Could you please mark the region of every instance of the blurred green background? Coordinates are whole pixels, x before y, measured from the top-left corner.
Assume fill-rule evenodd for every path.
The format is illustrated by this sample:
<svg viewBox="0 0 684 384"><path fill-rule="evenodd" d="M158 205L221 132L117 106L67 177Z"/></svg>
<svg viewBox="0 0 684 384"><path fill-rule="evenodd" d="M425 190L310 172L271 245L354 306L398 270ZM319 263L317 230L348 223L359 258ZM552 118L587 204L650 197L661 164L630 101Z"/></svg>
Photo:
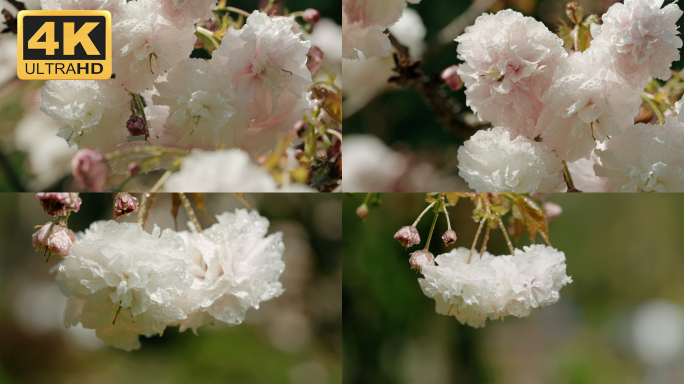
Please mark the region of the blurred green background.
<svg viewBox="0 0 684 384"><path fill-rule="evenodd" d="M422 95L417 91L400 89L394 85L387 85L386 80L394 74L391 70L394 64L391 58L373 58L364 62L345 60L343 75L345 87L345 135L358 134L370 134L379 138L394 150L403 153L411 159L414 168L423 163L423 168L410 173L425 174L425 162L435 168L442 182L436 185L405 187L400 191L451 190L465 190L466 186L458 177L456 158L458 147L462 145L464 137L457 132L451 131L440 123ZM441 44L436 41L441 31L453 21L459 18L476 1L466 0L451 1L435 0L423 0L418 4L409 4L409 8L417 11L425 27L425 42L421 68L426 75L440 74L445 68L462 63L457 58L457 43L451 40L461 34L451 36L448 44ZM568 0L477 0L481 3L491 2L488 12L495 13L502 9L509 8L540 20L555 33L560 22L570 23L563 10ZM585 17L592 13L601 16L617 0L577 0L584 10ZM465 104L465 88L453 92L444 87L445 95L455 101L461 111L471 112ZM405 32L408 36L416 35L419 28L411 25ZM681 70L684 66L681 60L673 64L673 69ZM462 19L462 27L474 24L473 20ZM678 26L684 25L684 18L680 18ZM664 4L671 4L674 0L665 0ZM381 191L395 191L388 188ZM456 179L447 183L448 178Z"/></svg>
<svg viewBox="0 0 684 384"><path fill-rule="evenodd" d="M0 258L0 383L244 383L333 384L342 382L342 344L341 311L342 257L341 196L298 194L246 195L247 200L272 222L269 233L283 231L286 249L283 258L287 266L280 279L286 291L279 297L263 303L259 310L250 309L243 324L232 327L221 325L202 327L196 337L190 330L180 334L176 328L168 328L163 337L141 338L142 347L139 351L127 352L104 346L90 329L75 328L65 329L62 322L66 298L61 294L51 270L60 259L53 255L47 264L42 253L32 249L31 238L35 226L50 221L33 194L0 194L0 244L4 245ZM81 194L83 201L80 211L69 218L69 227L75 231L84 230L93 220L112 219L112 194ZM150 232L154 222L163 228L174 228L170 207L171 196L159 194L146 228ZM207 213L211 216L245 207L232 194L213 194L206 197ZM181 208L178 218L178 230L186 229L187 216ZM206 228L211 225L207 218L198 213L202 226ZM127 222L136 217L125 217Z"/></svg>
<svg viewBox="0 0 684 384"><path fill-rule="evenodd" d="M575 281L561 289L559 302L532 312L528 318L507 317L504 321L489 321L481 330L461 325L454 317L436 314L434 301L423 294L417 281L418 276L408 265L409 253L423 247L434 215L428 211L417 227L423 242L406 251L393 236L398 229L413 222L426 206L424 194L382 194L380 207L372 207L365 223L355 215L355 209L364 201L365 193L344 198L344 272L343 291L344 383L524 383L528 384L543 383L684 383L684 243L683 228L684 194L553 194L546 201L557 202L564 212L550 224L550 238L552 245L566 254L567 273ZM471 217L473 206L467 199L462 199L449 210L452 226L459 237L455 246L470 248L477 228ZM678 323L662 315L660 325L647 322L637 330L636 315L661 313L640 310L641 306L663 298L681 315ZM440 237L448 228L442 214L437 223L430 250L436 256L447 251ZM510 254L500 231L492 230L488 251L495 255ZM679 348L677 354L661 354L656 365L642 357L672 341ZM636 343L634 338L648 336L650 331L658 336L647 340L660 340L655 347ZM519 247L530 243L524 234Z"/></svg>

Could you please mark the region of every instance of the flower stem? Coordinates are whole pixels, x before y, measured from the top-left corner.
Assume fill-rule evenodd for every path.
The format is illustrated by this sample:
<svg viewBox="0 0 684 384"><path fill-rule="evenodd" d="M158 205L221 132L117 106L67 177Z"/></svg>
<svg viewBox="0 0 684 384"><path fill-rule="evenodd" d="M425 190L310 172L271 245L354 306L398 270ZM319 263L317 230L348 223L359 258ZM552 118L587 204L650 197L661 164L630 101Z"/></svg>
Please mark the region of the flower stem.
<svg viewBox="0 0 684 384"><path fill-rule="evenodd" d="M574 46L575 52L580 52L579 41L579 24L576 24L574 28L573 29L573 34Z"/></svg>
<svg viewBox="0 0 684 384"><path fill-rule="evenodd" d="M510 240L501 218L500 216L498 219L499 225L503 233L512 256L515 256L515 251Z"/></svg>
<svg viewBox="0 0 684 384"><path fill-rule="evenodd" d="M434 206L435 202L433 202L422 212L413 224L412 226L415 227L419 222L425 213L433 206Z"/></svg>
<svg viewBox="0 0 684 384"><path fill-rule="evenodd" d="M574 190L575 186L572 177L567 164L565 160L563 160L564 170L564 174L566 183L568 188L573 188Z"/></svg>
<svg viewBox="0 0 684 384"><path fill-rule="evenodd" d="M200 39L205 40L205 39L209 41L213 46L213 50L215 50L219 48L220 43L218 40L211 31L201 27L196 27L196 29L195 33Z"/></svg>
<svg viewBox="0 0 684 384"><path fill-rule="evenodd" d="M144 106L141 99L140 95L136 93L132 93L132 95L136 105L136 109L140 112L141 116L145 122L146 126L147 125L147 121L144 110Z"/></svg>
<svg viewBox="0 0 684 384"><path fill-rule="evenodd" d="M660 126L665 124L665 120L664 116L659 108L656 104L651 98L650 96L645 93L641 93L641 97L651 108L654 112L658 118Z"/></svg>
<svg viewBox="0 0 684 384"><path fill-rule="evenodd" d="M448 230L449 230L453 229L451 227L449 216L447 211L446 206L443 206L443 210L444 210L447 221L448 226Z"/></svg>
<svg viewBox="0 0 684 384"><path fill-rule="evenodd" d="M367 193L367 194L364 200L363 205L367 205L368 202L372 194L373 193Z"/></svg>
<svg viewBox="0 0 684 384"><path fill-rule="evenodd" d="M174 155L182 157L188 156L190 152L177 149L167 149L162 147L156 146L149 146L145 147L137 147L135 148L117 151L104 155L106 161L110 161L125 156L143 153L150 153L155 155L155 157L160 157L168 155Z"/></svg>
<svg viewBox="0 0 684 384"><path fill-rule="evenodd" d="M481 250L480 255L480 260L483 256L483 254L486 249L487 244L489 239L490 230L490 226L488 224L485 231L484 241L483 239L483 241Z"/></svg>
<svg viewBox="0 0 684 384"><path fill-rule="evenodd" d="M476 244L484 224L487 220L488 219L484 216L481 220L472 245L467 264L470 264L473 253L476 246Z"/></svg>
<svg viewBox="0 0 684 384"><path fill-rule="evenodd" d="M437 219L440 211L438 210L439 209L435 210L435 215L432 224L429 234L424 250L428 250L430 244L431 238L433 234Z"/></svg>
<svg viewBox="0 0 684 384"><path fill-rule="evenodd" d="M198 233L202 231L201 227L197 218L191 206L191 204L185 193L180 193L178 194L186 212L189 217L193 223L194 226Z"/></svg>
<svg viewBox="0 0 684 384"><path fill-rule="evenodd" d="M173 172L171 171L166 171L155 184L150 191L152 193L156 193L162 187L166 180L170 177Z"/></svg>
<svg viewBox="0 0 684 384"><path fill-rule="evenodd" d="M131 176L127 176L119 185L116 190L116 192L122 192L124 187L133 177Z"/></svg>
<svg viewBox="0 0 684 384"><path fill-rule="evenodd" d="M237 13L245 16L248 17L250 16L250 13L241 9L234 7L229 6L225 8L225 9L231 12Z"/></svg>
<svg viewBox="0 0 684 384"><path fill-rule="evenodd" d="M269 11L271 10L275 3L275 0L270 0L268 5L266 6L262 12L268 14Z"/></svg>

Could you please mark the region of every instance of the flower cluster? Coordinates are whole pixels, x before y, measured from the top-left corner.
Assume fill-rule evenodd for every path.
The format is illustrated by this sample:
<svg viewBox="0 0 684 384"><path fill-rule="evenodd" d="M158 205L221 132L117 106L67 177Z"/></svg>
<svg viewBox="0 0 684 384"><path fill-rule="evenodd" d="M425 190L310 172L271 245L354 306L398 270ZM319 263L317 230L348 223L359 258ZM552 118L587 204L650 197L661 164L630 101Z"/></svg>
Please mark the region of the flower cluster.
<svg viewBox="0 0 684 384"><path fill-rule="evenodd" d="M678 36L676 23L683 13L675 3L662 8L663 0L627 0L612 6L602 18L603 24L596 24L597 18L589 18L581 24L581 16L575 18L574 36L569 37L574 46L569 55L564 48L564 41L535 20L510 10L480 16L457 40L459 58L465 62L456 71L466 88L467 103L481 120L490 122L496 128L475 134L458 152L460 174L476 191L499 192L550 192L574 188L570 172L572 163L591 159L595 149L598 156L595 167L597 176L610 178L605 188L612 191L684 190L681 158L670 152L668 141L680 128L674 120L659 121L666 126L635 126L635 119L644 100L655 106L644 90L652 78L669 79L672 62L678 60L682 41ZM579 29L594 37L589 47L577 35ZM608 150L596 149L606 145ZM666 181L661 185L658 178Z"/></svg>
<svg viewBox="0 0 684 384"><path fill-rule="evenodd" d="M426 200L429 204L412 225L402 227L393 237L407 248L421 243L421 238L416 227L425 214L432 209L435 215L424 248L412 253L408 261L412 269L423 275L418 281L425 295L436 300L436 313L455 316L460 323L477 328L484 326L487 318L496 319L511 315L519 317L528 317L532 309L555 303L559 298L559 289L573 281L566 274L565 255L549 245L548 223L562 214L562 209L558 204L548 201L541 203L530 197L515 193L441 193L437 196L429 193ZM436 257L429 251L430 244L438 217L442 212L446 216L448 228L441 237L446 248L457 241L456 232L452 229L447 208L456 205L460 199L469 199L474 204L473 217L479 224L471 249L458 248ZM491 229L501 229L511 254L497 257L486 252ZM534 245L521 249L514 248L508 234L517 242L524 231ZM534 244L538 232L548 245L538 245ZM475 249L484 228L484 237L479 253ZM504 225L503 218L509 211L508 227Z"/></svg>
<svg viewBox="0 0 684 384"><path fill-rule="evenodd" d="M559 289L573 281L566 273L565 254L551 247L543 245L531 245L515 252L515 256L494 256L485 251L481 257L477 256L468 264L470 250L463 248L454 249L450 252L436 257L434 266L424 266L421 272L425 278L419 279L420 286L426 296L436 299L436 313L454 316L459 322L476 328L483 327L487 319L498 319L506 316L527 317L532 309L555 303L560 298Z"/></svg>
<svg viewBox="0 0 684 384"><path fill-rule="evenodd" d="M343 39L342 44L343 48L343 58L350 59L360 59L359 52L366 59L374 57L388 57L391 44L388 35L383 32L398 21L402 15L403 10L407 7L407 3L417 4L422 0L343 0Z"/></svg>
<svg viewBox="0 0 684 384"><path fill-rule="evenodd" d="M112 13L112 62L113 78L105 81L86 80L48 81L43 88L41 110L62 124L58 134L71 145L99 151L107 161L122 161L121 152L141 156L143 146L158 148L135 161L146 164L137 172L146 172L159 168L176 170L174 161L163 161L166 154L199 149L211 151L221 148L239 148L252 158L270 153L283 141L290 145L295 123L304 119L315 125L314 139L325 136L329 129L336 129L338 125L325 123L311 92L314 87L312 76L322 64L322 50L312 46L304 30L310 32L321 15L311 9L286 16L271 16L257 10L250 14L230 7L215 10L216 0L78 0L42 0L41 4L44 10L103 9ZM107 172L124 175L129 167L111 164ZM99 176L97 184L80 183L88 189L102 190ZM232 20L226 13L240 12L249 17ZM306 143L314 148L308 152L318 154L317 139ZM334 75L330 75L329 82L321 81L333 89ZM305 27L299 26L298 17Z"/></svg>
<svg viewBox="0 0 684 384"><path fill-rule="evenodd" d="M255 212L243 210L217 216L218 223L202 232L175 232L170 229L160 230L156 225L151 233L147 233L140 224L105 221L93 223L73 244L68 254L58 266L59 279L70 296L64 322L67 327L80 323L86 328L95 329L98 337L111 346L129 351L140 348L139 335L162 334L167 326L180 326L182 331L189 328L196 332L197 328L218 321L233 325L243 322L248 308L258 308L261 302L279 296L283 291L279 278L285 266L281 259L284 248L281 233L266 236L270 222Z"/></svg>

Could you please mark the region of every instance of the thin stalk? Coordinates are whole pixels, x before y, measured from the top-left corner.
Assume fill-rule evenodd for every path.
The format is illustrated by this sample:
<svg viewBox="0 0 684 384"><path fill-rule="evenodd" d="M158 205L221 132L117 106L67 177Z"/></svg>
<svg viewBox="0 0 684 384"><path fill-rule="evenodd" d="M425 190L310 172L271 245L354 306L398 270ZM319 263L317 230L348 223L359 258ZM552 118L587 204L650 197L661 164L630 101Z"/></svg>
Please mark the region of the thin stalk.
<svg viewBox="0 0 684 384"><path fill-rule="evenodd" d="M660 125L664 125L665 124L665 120L664 116L659 108L656 104L647 94L643 93L642 92L641 97L651 108L654 112L658 118Z"/></svg>
<svg viewBox="0 0 684 384"><path fill-rule="evenodd" d="M142 100L139 94L135 93L132 94L136 104L136 106L141 115L141 116L145 122L146 126L147 125L147 121L146 116L144 110L144 106L142 102Z"/></svg>
<svg viewBox="0 0 684 384"><path fill-rule="evenodd" d="M433 235L434 229L435 228L437 219L439 215L439 211L438 209L435 213L435 215L432 224L429 234L424 250L428 250L432 235Z"/></svg>
<svg viewBox="0 0 684 384"><path fill-rule="evenodd" d="M167 171L161 178L157 181L150 191L151 193L155 193L162 187L166 180L170 177L173 172L171 171Z"/></svg>
<svg viewBox="0 0 684 384"><path fill-rule="evenodd" d="M566 179L566 183L569 188L573 188L574 190L575 186L572 177L567 164L565 160L563 160L564 170L564 175Z"/></svg>
<svg viewBox="0 0 684 384"><path fill-rule="evenodd" d="M343 138L343 137L341 133L334 129L330 129L326 131L328 132L326 133L331 133L329 134L336 136L341 142Z"/></svg>
<svg viewBox="0 0 684 384"><path fill-rule="evenodd" d="M503 223L502 219L499 217L498 219L499 225L503 233L512 256L515 256L515 251L510 240L506 230Z"/></svg>
<svg viewBox="0 0 684 384"><path fill-rule="evenodd" d="M476 244L484 224L488 218L484 217L481 220L472 245L471 248L467 264L470 264L473 253L476 246Z"/></svg>
<svg viewBox="0 0 684 384"><path fill-rule="evenodd" d="M256 210L256 208L249 203L244 196L244 193L233 193L234 196L244 205L249 209L252 210ZM205 214L205 217L210 221L212 221L210 217L208 216L204 210L201 211Z"/></svg>
<svg viewBox="0 0 684 384"><path fill-rule="evenodd" d="M275 3L275 0L270 0L268 5L266 7L262 12L268 14L268 13L273 7Z"/></svg>
<svg viewBox="0 0 684 384"><path fill-rule="evenodd" d="M156 200L156 195L155 193L151 193L149 197L149 202L143 218L142 227L144 228L149 217L149 215Z"/></svg>
<svg viewBox="0 0 684 384"><path fill-rule="evenodd" d="M185 193L178 193L179 196L188 216L191 220L195 228L198 233L202 231L201 227L197 218L191 206L191 204Z"/></svg>
<svg viewBox="0 0 684 384"><path fill-rule="evenodd" d="M137 223L142 225L143 221L144 211L146 208L148 197L147 193L143 193L141 198L141 202L139 208L137 220Z"/></svg>
<svg viewBox="0 0 684 384"><path fill-rule="evenodd" d="M579 24L576 24L574 28L573 29L573 34L574 46L575 52L580 52L579 45Z"/></svg>
<svg viewBox="0 0 684 384"><path fill-rule="evenodd" d="M189 152L185 151L177 150L171 150L157 146L149 146L147 147L138 147L130 149L125 150L117 151L104 155L106 161L110 161L117 158L126 156L131 155L143 153L153 153L157 157L168 155L175 155L183 157L189 155Z"/></svg>
<svg viewBox="0 0 684 384"><path fill-rule="evenodd" d="M363 205L367 205L372 194L373 193L367 193L366 197L365 197ZM415 227L415 224L414 225Z"/></svg>
<svg viewBox="0 0 684 384"><path fill-rule="evenodd" d="M214 47L214 50L218 49L220 44L218 40L211 31L201 27L196 27L196 29L195 33L200 39L203 37L210 41Z"/></svg>
<svg viewBox="0 0 684 384"><path fill-rule="evenodd" d="M449 216L445 205L443 208L447 221L448 226L448 230L451 230L451 226Z"/></svg>
<svg viewBox="0 0 684 384"><path fill-rule="evenodd" d="M225 9L231 12L237 13L246 16L244 17L249 17L250 15L250 13L241 9L234 7L229 6L225 8Z"/></svg>
<svg viewBox="0 0 684 384"><path fill-rule="evenodd" d="M419 222L425 213L433 206L434 206L435 202L433 202L422 212L413 224L412 226L415 227Z"/></svg>
<svg viewBox="0 0 684 384"><path fill-rule="evenodd" d="M487 225L483 242L480 254L480 260L483 256L483 254L486 249L486 248L489 238L490 231L490 227L491 226Z"/></svg>

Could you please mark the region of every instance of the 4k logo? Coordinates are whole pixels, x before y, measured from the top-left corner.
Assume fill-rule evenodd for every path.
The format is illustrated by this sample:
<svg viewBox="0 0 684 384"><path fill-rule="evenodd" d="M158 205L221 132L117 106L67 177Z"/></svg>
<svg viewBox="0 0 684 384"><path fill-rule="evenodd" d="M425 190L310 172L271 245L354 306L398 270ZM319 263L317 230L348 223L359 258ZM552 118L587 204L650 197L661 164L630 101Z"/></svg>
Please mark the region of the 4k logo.
<svg viewBox="0 0 684 384"><path fill-rule="evenodd" d="M64 80L107 79L111 78L111 14L107 11L21 11L18 16L17 76L24 80L35 79L46 80L57 79Z"/></svg>

